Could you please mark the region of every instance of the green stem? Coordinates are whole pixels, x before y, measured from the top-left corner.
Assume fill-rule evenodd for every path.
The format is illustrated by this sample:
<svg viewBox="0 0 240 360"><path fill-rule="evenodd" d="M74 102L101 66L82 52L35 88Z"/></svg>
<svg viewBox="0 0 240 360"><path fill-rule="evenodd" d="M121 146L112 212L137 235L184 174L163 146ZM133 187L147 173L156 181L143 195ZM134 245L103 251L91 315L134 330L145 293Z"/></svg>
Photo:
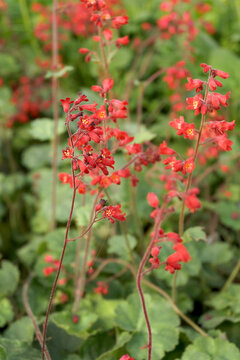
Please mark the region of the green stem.
<svg viewBox="0 0 240 360"><path fill-rule="evenodd" d="M221 291L223 292L227 290L232 283L236 277L240 269L240 261L238 261L236 265L232 271L229 277L226 282Z"/></svg>
<svg viewBox="0 0 240 360"><path fill-rule="evenodd" d="M40 51L40 49L36 39L33 33L32 29L31 18L30 18L27 5L26 0L18 0L21 13L24 27L27 34L30 42L34 51L35 51L36 55L39 55Z"/></svg>

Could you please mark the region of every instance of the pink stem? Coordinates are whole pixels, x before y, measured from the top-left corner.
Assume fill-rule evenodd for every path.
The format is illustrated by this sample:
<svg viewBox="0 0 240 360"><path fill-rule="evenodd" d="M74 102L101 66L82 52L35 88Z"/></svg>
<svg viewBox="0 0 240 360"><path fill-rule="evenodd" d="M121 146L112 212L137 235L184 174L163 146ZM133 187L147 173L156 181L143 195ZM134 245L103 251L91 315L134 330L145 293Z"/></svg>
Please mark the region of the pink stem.
<svg viewBox="0 0 240 360"><path fill-rule="evenodd" d="M137 277L137 286L141 301L145 319L148 331L148 360L151 360L152 348L152 335L151 326L147 311L144 295L142 289L141 283L143 275L144 274L143 269L150 255L153 246L158 237L158 230L162 220L163 216L163 208L162 208L158 210L158 213L156 221L155 232L153 237L142 259L138 270Z"/></svg>

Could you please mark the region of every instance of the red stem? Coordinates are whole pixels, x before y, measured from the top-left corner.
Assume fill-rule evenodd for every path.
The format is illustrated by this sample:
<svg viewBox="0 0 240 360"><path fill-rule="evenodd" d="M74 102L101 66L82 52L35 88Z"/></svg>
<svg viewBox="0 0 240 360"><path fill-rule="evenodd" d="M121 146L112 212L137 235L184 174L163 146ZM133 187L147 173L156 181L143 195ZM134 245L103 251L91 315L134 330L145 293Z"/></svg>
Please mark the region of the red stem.
<svg viewBox="0 0 240 360"><path fill-rule="evenodd" d="M56 224L56 189L57 167L57 158L58 136L58 79L55 74L53 74L52 81L52 101L53 105L54 125L53 149L52 166L52 190L51 213L51 220L50 229L54 231ZM57 0L53 0L52 21L52 67L53 71L56 71L58 67L58 36L57 13Z"/></svg>
<svg viewBox="0 0 240 360"><path fill-rule="evenodd" d="M74 208L76 192L76 188L75 175L73 167L73 159L72 162L72 170L73 184L74 188L73 189L73 193L71 207L68 220L66 229L64 242L62 251L59 263L59 265L53 285L50 296L50 298L43 327L43 337L42 356L42 360L46 359L45 358L45 347L47 331L48 320L53 301L54 296L56 289L57 284L61 270L62 265L68 240L68 235L70 228L71 221ZM69 125L67 121L67 126L68 132L72 147L73 147L73 142L71 137L71 133ZM74 158L74 153L73 156Z"/></svg>
<svg viewBox="0 0 240 360"><path fill-rule="evenodd" d="M152 334L150 321L148 315L144 296L141 284L141 282L144 272L143 274L143 269L150 255L153 246L158 237L158 230L162 220L163 216L163 208L162 208L158 210L158 213L156 221L155 232L153 237L142 259L138 270L137 277L137 286L141 301L145 319L148 331L148 360L151 360L152 348Z"/></svg>

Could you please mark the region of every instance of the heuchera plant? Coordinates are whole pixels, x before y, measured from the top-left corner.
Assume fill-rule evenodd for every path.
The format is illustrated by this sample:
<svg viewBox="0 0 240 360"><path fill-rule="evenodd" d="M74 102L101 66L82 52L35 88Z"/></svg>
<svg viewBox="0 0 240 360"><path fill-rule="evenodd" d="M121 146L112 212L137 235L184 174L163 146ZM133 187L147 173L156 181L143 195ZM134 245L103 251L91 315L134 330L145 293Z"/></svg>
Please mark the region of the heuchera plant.
<svg viewBox="0 0 240 360"><path fill-rule="evenodd" d="M73 322L78 323L77 309L84 294L87 274L92 274L96 253L90 253L93 259L89 260L91 235L92 228L96 222L107 220L113 224L117 221L124 222L126 215L119 204L109 204L105 198L109 200L107 188L112 185L120 185L123 179L130 179L132 187L136 186L139 180L131 171L132 166L139 173L145 165L163 162L164 168L161 172L160 179L165 185L166 192L161 200L153 191L148 193L147 200L153 210L150 216L154 221L155 227L148 246L141 260L136 277L137 286L148 331L148 343L142 346L148 350L148 360L151 360L153 347L151 325L142 288L142 281L145 274L162 267L174 275L173 288L173 303L176 296L176 273L181 269L182 263L190 262L191 256L183 243L184 219L185 206L190 212L194 212L202 206L197 196L200 188L191 186L195 167L203 160L205 150L215 152L231 150L232 143L227 136L227 131L234 130L234 122L227 122L217 111L228 105L229 92L225 96L215 90L223 85L218 78L226 79L230 75L207 64L201 64L204 73L208 75L208 80L192 79L184 61L180 61L173 66L156 72L156 77L165 72L164 80L171 90L176 90L175 95L170 95L173 106L170 124L186 141L196 141L195 148L189 148L186 159L167 145L165 140L158 147L150 142L142 144L134 143L134 137L119 128L119 119L126 119L128 115L128 99L116 99L114 93L114 80L111 76L109 68L110 55L108 50L114 48L114 53L122 46L129 44L129 36L120 37L116 36L120 28L128 23L128 17L124 15L114 15L111 9L104 0L81 0L92 25L97 29L97 35L93 36L94 41L99 44L99 53L87 48L80 48L79 53L85 55L85 61L95 60L99 63L101 79L98 84L92 85L92 90L100 95L102 102L98 104L94 102L90 103L86 95L80 92L75 100L68 98L60 100L66 117L65 123L68 133L68 143L62 151L62 159L71 163L71 173L63 172L59 173L59 180L72 188L72 201L67 224L61 258L57 260L47 253L45 262L52 265L44 269L45 277L56 271L56 275L43 327L42 352L42 360L46 355L46 341L48 320L57 285L64 285L68 280L67 272L61 280L60 273L65 271L63 263L65 252L68 244L87 236L81 270L75 282L75 296L73 308ZM191 43L197 34L190 12L185 12L181 15L177 12L178 0L161 2L161 10L167 13L159 18L157 24L158 34L164 41L177 34L188 34L185 39L185 44L189 52L188 58L193 59ZM71 238L69 233L77 195L89 192L93 197L89 224L79 236ZM182 115L177 115L185 106L178 90L181 80L187 78L186 90L196 91L196 95L186 99L187 109L194 110L194 116L201 115L200 128L193 123L187 123ZM180 200L179 232L165 232L162 227L164 220L177 210L173 199ZM127 152L129 158L122 167L116 168L115 155L117 151ZM173 252L166 258L161 257L161 245L165 242L171 242ZM108 282L98 282L94 293L108 294ZM119 360L134 360L131 355L125 354ZM201 7L197 10L204 13L207 9ZM138 114L141 121L141 108L138 108ZM155 75L149 79L148 84L155 79ZM34 9L43 12L43 8ZM200 145L204 150L201 154ZM145 24L145 29L150 28ZM191 1L185 0L185 4Z"/></svg>

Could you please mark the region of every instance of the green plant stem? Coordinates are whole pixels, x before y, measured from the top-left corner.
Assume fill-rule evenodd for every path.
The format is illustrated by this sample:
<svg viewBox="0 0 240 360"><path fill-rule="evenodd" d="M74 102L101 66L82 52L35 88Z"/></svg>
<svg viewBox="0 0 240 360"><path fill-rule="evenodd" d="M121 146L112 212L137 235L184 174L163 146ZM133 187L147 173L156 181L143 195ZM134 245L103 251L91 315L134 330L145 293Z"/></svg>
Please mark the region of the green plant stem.
<svg viewBox="0 0 240 360"><path fill-rule="evenodd" d="M78 278L76 282L75 295L73 306L73 313L76 313L79 307L79 304L84 292L86 281L86 272L87 262L88 256L92 230L92 226L94 221L95 208L98 200L99 192L98 192L95 197L92 207L89 224L90 224L88 228L88 235L86 241L84 253L84 256L82 264L80 276Z"/></svg>
<svg viewBox="0 0 240 360"><path fill-rule="evenodd" d="M240 270L240 261L238 261L236 265L232 271L229 277L226 282L221 291L223 292L227 290L232 283L236 277L238 273Z"/></svg>
<svg viewBox="0 0 240 360"><path fill-rule="evenodd" d="M36 320L29 304L28 299L28 290L31 283L32 278L30 274L26 282L24 283L22 293L22 297L24 306L28 315L31 320L35 331L36 337L42 349L43 345L43 337ZM45 355L47 360L51 360L51 357L48 350L46 344L45 347Z"/></svg>
<svg viewBox="0 0 240 360"><path fill-rule="evenodd" d="M39 55L40 49L38 45L37 41L33 33L32 28L31 19L29 15L26 0L18 0L19 5L22 17L24 27L27 34L32 47L36 54L37 55Z"/></svg>
<svg viewBox="0 0 240 360"><path fill-rule="evenodd" d="M56 75L53 75L52 80L52 101L53 107L54 125L54 129L52 146L53 150L52 159L52 188L51 211L51 219L50 228L52 232L55 229L56 225L56 203L57 181L57 165L58 157L57 159L58 141L58 116L59 118L58 109L58 79ZM53 0L52 13L53 18L52 19L52 68L55 72L58 67L58 36L57 13L57 0Z"/></svg>

